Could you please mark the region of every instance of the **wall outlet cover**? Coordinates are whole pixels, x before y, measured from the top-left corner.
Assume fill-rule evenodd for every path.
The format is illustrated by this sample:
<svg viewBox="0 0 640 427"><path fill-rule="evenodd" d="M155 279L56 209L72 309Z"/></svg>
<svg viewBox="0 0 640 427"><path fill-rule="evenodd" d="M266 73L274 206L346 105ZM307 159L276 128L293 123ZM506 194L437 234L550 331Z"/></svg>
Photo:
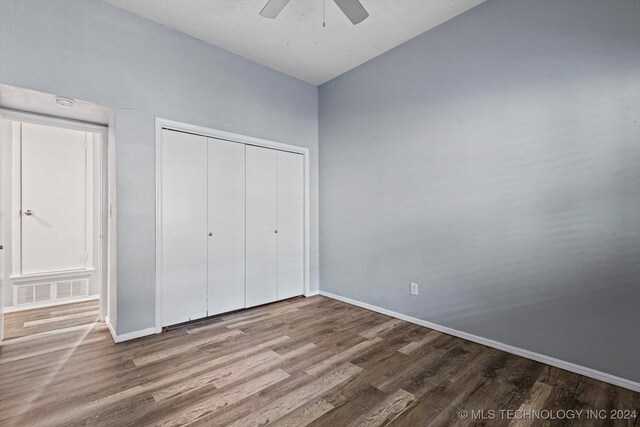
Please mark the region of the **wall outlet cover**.
<svg viewBox="0 0 640 427"><path fill-rule="evenodd" d="M418 284L412 282L410 285L410 294L413 295L418 295Z"/></svg>

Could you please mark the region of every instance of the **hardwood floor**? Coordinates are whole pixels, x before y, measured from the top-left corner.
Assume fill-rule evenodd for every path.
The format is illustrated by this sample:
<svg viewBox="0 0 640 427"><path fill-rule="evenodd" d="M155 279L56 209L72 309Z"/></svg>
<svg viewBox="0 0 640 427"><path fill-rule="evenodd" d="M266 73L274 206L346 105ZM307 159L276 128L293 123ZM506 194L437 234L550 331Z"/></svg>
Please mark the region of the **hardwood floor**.
<svg viewBox="0 0 640 427"><path fill-rule="evenodd" d="M103 323L77 325L5 341L0 348L0 424L4 426L44 425L88 425L123 426L161 425L254 426L377 426L390 424L400 426L445 425L508 425L510 421L497 415L491 420L460 419L459 410L489 411L543 409L552 411L589 409L608 410L640 410L640 394L607 384L330 299L318 296L291 300L223 316L169 330L164 333L115 345ZM581 419L553 421L553 425L640 425L636 418L618 422ZM517 419L512 425L551 425L529 419Z"/></svg>
<svg viewBox="0 0 640 427"><path fill-rule="evenodd" d="M90 301L82 302L37 309L28 310L4 314L4 321L5 325L4 338L9 339L51 331L73 326L96 323L99 319L99 300L92 300Z"/></svg>

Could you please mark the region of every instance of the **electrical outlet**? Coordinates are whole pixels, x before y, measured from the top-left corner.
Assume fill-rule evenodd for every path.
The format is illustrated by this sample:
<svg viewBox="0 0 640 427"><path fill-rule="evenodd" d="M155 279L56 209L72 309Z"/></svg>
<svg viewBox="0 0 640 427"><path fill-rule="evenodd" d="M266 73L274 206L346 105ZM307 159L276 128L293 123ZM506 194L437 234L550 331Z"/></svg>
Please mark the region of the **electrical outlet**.
<svg viewBox="0 0 640 427"><path fill-rule="evenodd" d="M413 283L410 284L410 294L413 295L418 295L418 290L419 292L418 285L419 284L411 282Z"/></svg>

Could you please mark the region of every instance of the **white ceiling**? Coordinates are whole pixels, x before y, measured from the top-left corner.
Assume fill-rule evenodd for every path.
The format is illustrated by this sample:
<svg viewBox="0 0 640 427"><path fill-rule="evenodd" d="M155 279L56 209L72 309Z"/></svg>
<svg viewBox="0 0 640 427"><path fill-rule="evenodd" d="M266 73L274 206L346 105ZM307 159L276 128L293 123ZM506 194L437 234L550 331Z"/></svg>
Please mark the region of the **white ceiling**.
<svg viewBox="0 0 640 427"><path fill-rule="evenodd" d="M268 0L104 0L111 4L171 28L182 32L284 73L315 85L319 85L355 67L481 3L486 0L360 0L371 16L354 27L332 0L326 0L326 28L323 28L323 0L292 0L274 21L258 15Z"/></svg>

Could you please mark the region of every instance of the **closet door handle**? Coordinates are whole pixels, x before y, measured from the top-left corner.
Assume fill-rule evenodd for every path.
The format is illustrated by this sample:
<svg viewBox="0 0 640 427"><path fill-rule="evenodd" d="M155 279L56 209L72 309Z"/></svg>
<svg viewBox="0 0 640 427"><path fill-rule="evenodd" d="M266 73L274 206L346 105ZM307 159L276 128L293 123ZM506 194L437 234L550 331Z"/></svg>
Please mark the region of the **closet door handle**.
<svg viewBox="0 0 640 427"><path fill-rule="evenodd" d="M277 234L278 232L278 230L274 230L274 233Z"/></svg>

